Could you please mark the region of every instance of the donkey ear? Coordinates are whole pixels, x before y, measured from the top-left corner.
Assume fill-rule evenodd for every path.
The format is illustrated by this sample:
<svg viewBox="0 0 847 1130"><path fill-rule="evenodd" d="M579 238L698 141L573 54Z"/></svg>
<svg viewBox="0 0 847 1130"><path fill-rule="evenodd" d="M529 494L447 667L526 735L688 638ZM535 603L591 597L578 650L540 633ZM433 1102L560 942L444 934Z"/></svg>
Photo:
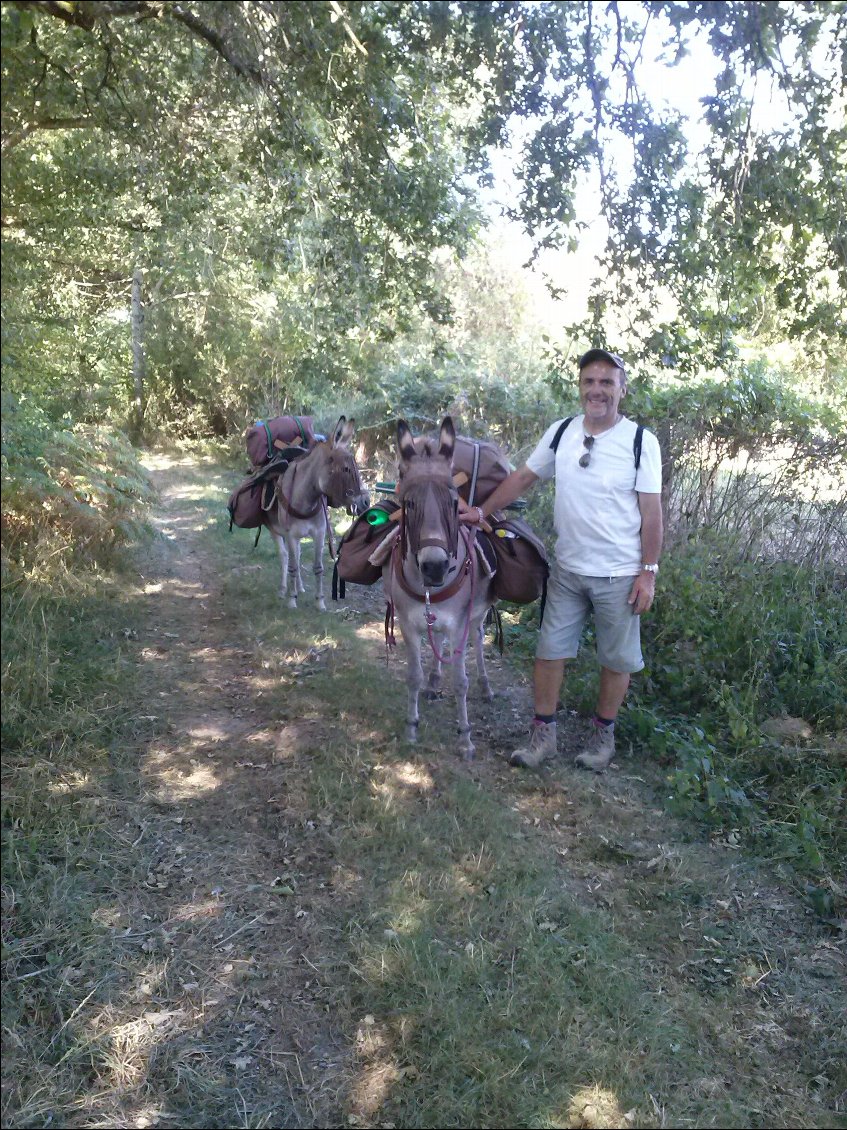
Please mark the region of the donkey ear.
<svg viewBox="0 0 847 1130"><path fill-rule="evenodd" d="M399 420L397 427L397 446L398 454L402 460L407 462L415 458L417 454L414 444L412 433L407 424L404 420Z"/></svg>
<svg viewBox="0 0 847 1130"><path fill-rule="evenodd" d="M439 454L450 461L452 461L454 450L456 437L452 417L448 416L442 421L440 433L440 443Z"/></svg>
<svg viewBox="0 0 847 1130"><path fill-rule="evenodd" d="M353 435L355 424L355 419L346 420L346 416L342 415L339 420L334 433L333 440L333 446L348 446Z"/></svg>

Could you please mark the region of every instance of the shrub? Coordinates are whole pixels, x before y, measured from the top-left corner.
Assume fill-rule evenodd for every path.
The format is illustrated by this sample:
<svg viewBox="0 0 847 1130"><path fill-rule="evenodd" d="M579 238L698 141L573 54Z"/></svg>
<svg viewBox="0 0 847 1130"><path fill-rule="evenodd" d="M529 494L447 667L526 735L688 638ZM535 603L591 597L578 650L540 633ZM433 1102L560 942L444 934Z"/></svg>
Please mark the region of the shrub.
<svg viewBox="0 0 847 1130"><path fill-rule="evenodd" d="M4 398L2 438L3 497L2 501L3 567L7 570L51 577L72 564L105 565L115 550L142 530L144 508L152 492L133 448L121 433L96 425L57 425L32 404L20 404Z"/></svg>

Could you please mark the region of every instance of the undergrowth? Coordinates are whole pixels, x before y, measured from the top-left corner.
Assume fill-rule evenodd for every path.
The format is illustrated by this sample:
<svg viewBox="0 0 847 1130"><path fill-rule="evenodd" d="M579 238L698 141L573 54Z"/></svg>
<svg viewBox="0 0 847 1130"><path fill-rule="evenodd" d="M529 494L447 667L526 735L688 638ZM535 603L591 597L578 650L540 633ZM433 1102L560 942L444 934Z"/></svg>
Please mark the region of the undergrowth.
<svg viewBox="0 0 847 1130"><path fill-rule="evenodd" d="M666 804L676 814L693 817L705 828L736 830L766 858L790 861L806 879L836 890L836 902L845 898L836 878L847 865L847 609L844 570L739 558L728 540L708 529L692 542L673 547L663 558L655 604L643 623L644 671L635 677L619 725L620 737L653 758L664 774ZM595 707L598 670L590 621L580 657L567 668L562 705L586 715ZM540 615L537 606L505 612L505 633L510 652L531 663ZM782 716L804 720L813 736L784 744L765 734L762 723ZM550 500L532 503L544 520Z"/></svg>
<svg viewBox="0 0 847 1130"><path fill-rule="evenodd" d="M649 966L622 926L583 902L552 859L540 858L527 829L543 810L539 796L524 813L517 793L510 809L459 773L429 783L426 769L387 750L367 756L340 731L327 748L314 750L308 782L316 810L335 815L342 858L367 878L370 894L349 915L350 1005L363 1019L355 1038L364 1078L392 1053L396 1076L390 1113L399 1125L447 1124L458 1109L474 1124L526 1124L528 1095L535 1124L576 1124L574 1079L582 1083L578 1101L596 1105L597 1088L617 1089L620 1101L605 1124L616 1124L651 1086L671 1092L681 1077L692 1085L690 1112L733 1120L740 1108L700 1095L702 1039L718 1048L733 1038L708 1000L681 984L670 1008L668 973ZM3 1016L7 1029L5 1102L21 1124L44 1124L97 1081L95 1053L73 1031L72 1019L88 1000L108 1001L117 972L107 960L95 971L88 955L108 955L110 934L95 912L113 883L107 822L110 786L132 702L130 641L137 628L132 600L124 598L119 540L141 526L144 480L129 448L101 437L73 436L61 454L29 473L18 448L2 514L23 514L25 496L51 503L4 554L2 599L3 631ZM844 720L845 619L835 574L744 566L692 546L664 558L661 599L645 625L648 668L621 721L621 737L651 754L663 771L667 806L698 825L739 834L755 853L788 863L809 882L821 919L831 919L844 858L844 756L835 744ZM365 730L392 728L403 696L399 684L387 698L383 672L369 675L350 664L307 680L308 689L341 710L362 711ZM780 711L802 714L818 733L809 748L776 747L760 736L761 719ZM507 610L508 653L531 655L539 609ZM595 668L589 643L567 686L568 706L587 711L593 704ZM297 640L295 622L274 616L260 645L276 656ZM663 879L653 859L630 871L652 914ZM245 573L233 575L226 597L244 601ZM115 538L105 516L123 513L126 528ZM298 694L279 685L280 703L296 711ZM733 1077L729 1051L715 1056L716 1070ZM274 572L272 546L262 545L256 557ZM222 498L207 504L222 535ZM84 449L104 465L86 478ZM262 623L263 594L256 591L253 623ZM668 883L668 897L685 897L688 887ZM551 823L567 811L553 795ZM236 547L215 551L232 565ZM97 485L79 505L83 482ZM43 452L50 438L35 428ZM590 804L591 781L579 803Z"/></svg>
<svg viewBox="0 0 847 1130"><path fill-rule="evenodd" d="M113 746L127 724L130 665L126 646L135 633L132 604L123 599L121 546L143 533L148 486L134 452L122 437L93 427L58 431L31 409L3 415L2 699L3 703L2 876L3 907L2 938L4 1045L4 1110L27 1105L18 1088L26 1087L37 1111L40 1079L45 1093L74 1095L87 1053L70 1042L69 1020L85 999L103 999L113 978L108 969L92 969L87 961L95 938L103 934L93 912L113 879L109 873L110 843L106 825ZM42 1111L33 1124L43 1124L50 1112Z"/></svg>
<svg viewBox="0 0 847 1130"><path fill-rule="evenodd" d="M77 569L110 566L121 547L141 533L151 492L134 450L123 434L98 425L58 425L32 404L21 405L4 396L2 434L2 547L5 582L26 577L35 585L54 584L62 572L70 585Z"/></svg>

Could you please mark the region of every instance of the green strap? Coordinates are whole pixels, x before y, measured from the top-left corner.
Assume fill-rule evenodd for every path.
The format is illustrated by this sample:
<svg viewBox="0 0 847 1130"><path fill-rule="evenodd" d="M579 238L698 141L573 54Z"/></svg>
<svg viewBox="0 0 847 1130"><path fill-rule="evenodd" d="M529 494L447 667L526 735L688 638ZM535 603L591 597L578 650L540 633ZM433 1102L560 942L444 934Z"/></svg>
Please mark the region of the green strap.
<svg viewBox="0 0 847 1130"><path fill-rule="evenodd" d="M267 448L267 456L269 460L273 457L274 451L272 434L269 426L267 422L263 421L263 426L266 434Z"/></svg>
<svg viewBox="0 0 847 1130"><path fill-rule="evenodd" d="M301 420L298 416L294 416L293 418L300 432L304 448L308 448L308 438L305 430L302 425Z"/></svg>

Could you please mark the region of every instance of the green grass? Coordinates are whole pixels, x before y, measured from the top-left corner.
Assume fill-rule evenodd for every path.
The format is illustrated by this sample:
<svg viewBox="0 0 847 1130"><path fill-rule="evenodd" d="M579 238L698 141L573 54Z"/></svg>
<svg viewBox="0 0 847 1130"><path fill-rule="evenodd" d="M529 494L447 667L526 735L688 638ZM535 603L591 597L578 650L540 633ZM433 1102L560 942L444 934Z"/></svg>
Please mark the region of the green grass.
<svg viewBox="0 0 847 1130"><path fill-rule="evenodd" d="M619 780L568 773L560 784L483 762L468 768L454 755L452 705L435 703L414 751L400 739L406 699L399 659L387 670L358 633L365 618L350 608L317 615L309 598L295 615L277 602L277 552L265 533L254 551L249 531L226 532L224 504L234 474L205 463L176 470L182 510L217 596L196 618L206 642L263 675L263 696L250 699L258 728L276 729L290 719L315 725L315 738L297 759L278 768L286 800L285 846L268 861L299 891L311 889L316 928L308 969L326 1026L313 1038L344 1045L350 1060L338 1124L407 1126L829 1126L845 1124L838 1097L846 1088L843 985L831 975L836 936L823 921L785 914L794 878L759 871L752 838L724 861L707 843L707 825L661 814L662 797L647 784L618 798L633 764L627 760ZM107 913L121 887L142 884L147 861L133 851L120 803L138 784L127 761L167 724L154 721L131 638L143 630L141 593L127 574L98 570L58 593L14 584L4 595L4 696L10 725L4 784L4 1023L7 1027L5 1125L91 1125L97 1099L109 1096L117 1118L140 1092L182 1126L228 1126L238 1110L241 1125L323 1125L298 1099L284 1109L265 1102L264 1079L233 1080L220 1051L235 1042L224 1016L197 1032L196 1040L122 1050L118 1033L142 1012L132 991L147 963L160 977L164 1009L183 992L173 966L180 956L140 955L130 971ZM282 1032L301 960L293 949L290 978L260 984ZM231 830L236 852L254 833L240 823ZM162 668L163 687L176 693L183 676ZM98 1004L99 1023L81 1022L90 1003ZM227 848L209 828L209 852ZM265 801L257 795L254 812L264 820Z"/></svg>

